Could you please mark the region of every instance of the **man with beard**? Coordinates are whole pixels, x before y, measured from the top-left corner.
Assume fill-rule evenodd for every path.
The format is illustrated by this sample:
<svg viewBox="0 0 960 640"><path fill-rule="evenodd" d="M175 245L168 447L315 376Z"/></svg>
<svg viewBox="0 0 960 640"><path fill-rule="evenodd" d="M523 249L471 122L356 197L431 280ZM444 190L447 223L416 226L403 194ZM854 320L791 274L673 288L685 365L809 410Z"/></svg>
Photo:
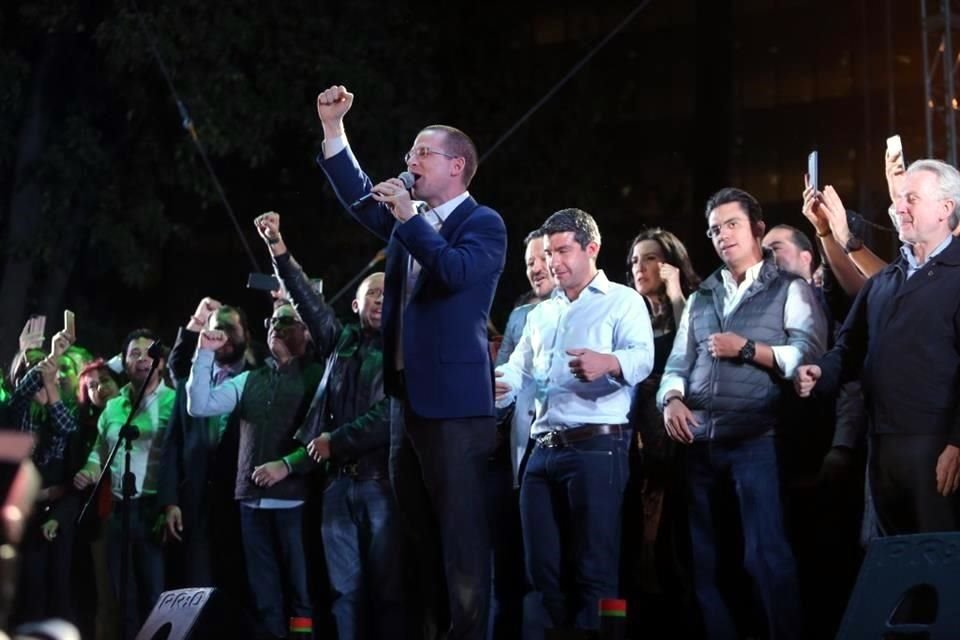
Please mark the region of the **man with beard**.
<svg viewBox="0 0 960 640"><path fill-rule="evenodd" d="M223 549L218 541L218 554L210 554L210 540L226 541L236 539L228 535L214 535L236 530L237 513L232 498L233 482L236 471L237 422L225 415L196 419L187 413L186 383L199 333L205 328L221 331L227 336L227 342L215 352L212 385L218 385L249 368L246 356L249 339L249 330L245 315L240 309L223 305L212 298L204 298L186 325L180 329L169 359L170 371L176 383L176 399L163 449L158 490L158 502L164 508L160 525L165 543L175 542L176 576L168 583L186 586L217 586L228 590L236 584L237 553L239 549Z"/></svg>
<svg viewBox="0 0 960 640"><path fill-rule="evenodd" d="M164 582L163 549L151 531L159 506L156 499L161 451L167 425L173 408L175 392L162 383L164 357L151 376L150 372L154 360L148 351L159 338L152 330L140 329L131 333L125 340L122 352L125 370L130 382L122 388L119 395L108 402L98 421L98 437L85 466L74 476L74 486L81 491L94 483L131 412L135 410L131 424L139 429L139 437L132 442L130 471L135 475L134 493L128 503L130 518L129 544L130 548L130 589L125 626L126 638L133 638L161 593ZM124 454L120 453L113 460L110 469L113 479L114 508L107 522L107 535L108 562L115 595L119 598L121 554L124 548L121 530L123 504L121 479L124 471ZM140 387L145 387L140 407L132 406Z"/></svg>
<svg viewBox="0 0 960 640"><path fill-rule="evenodd" d="M240 527L247 567L248 582L256 611L256 638L285 638L289 632L308 639L312 630L312 609L307 587L306 565L301 528L306 486L302 474L291 474L291 466L284 458L298 448L293 435L302 423L324 368L311 358L308 330L291 304L277 306L267 323L270 358L264 366L240 374L212 387L215 354L230 340L224 331L214 329L201 332L198 347L186 386L188 413L195 417L209 417L235 413L241 427L234 498L240 502ZM285 613L290 612L289 627Z"/></svg>

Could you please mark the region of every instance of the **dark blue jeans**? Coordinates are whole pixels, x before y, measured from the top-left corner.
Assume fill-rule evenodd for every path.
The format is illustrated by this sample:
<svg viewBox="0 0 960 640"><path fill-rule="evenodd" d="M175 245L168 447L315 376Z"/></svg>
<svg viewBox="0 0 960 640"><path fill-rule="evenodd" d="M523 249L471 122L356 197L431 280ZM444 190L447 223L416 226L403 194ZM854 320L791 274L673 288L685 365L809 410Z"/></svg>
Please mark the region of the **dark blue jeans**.
<svg viewBox="0 0 960 640"><path fill-rule="evenodd" d="M521 484L520 505L526 568L532 591L524 598L523 633L527 640L542 640L546 628L573 626L582 629L597 629L599 625L598 600L617 597L620 547L621 507L628 474L627 447L629 436L605 435L558 448L535 447L530 455ZM572 593L564 593L564 585L572 586ZM569 580L566 574L572 570Z"/></svg>
<svg viewBox="0 0 960 640"><path fill-rule="evenodd" d="M338 477L329 484L323 496L322 536L327 567L334 599L332 609L339 640L378 638L385 640L401 635L404 628L401 549L402 539L399 518L392 493L386 480Z"/></svg>
<svg viewBox="0 0 960 640"><path fill-rule="evenodd" d="M164 556L159 537L153 530L159 514L156 499L149 496L130 500L127 507L130 511L129 560L127 567L126 638L134 638L162 592L164 584ZM114 593L119 602L121 577L121 555L123 551L122 526L123 503L115 496L113 509L107 521L106 536L108 566Z"/></svg>
<svg viewBox="0 0 960 640"><path fill-rule="evenodd" d="M253 508L240 504L241 531L247 566L248 580L256 611L257 627L257 638L283 638L287 637L289 617L312 618L312 612L307 583L306 565L302 534L302 506L292 508L274 509ZM289 600L285 604L285 594Z"/></svg>
<svg viewBox="0 0 960 640"><path fill-rule="evenodd" d="M707 638L724 640L739 638L735 624L718 586L715 519L717 515L716 498L727 483L731 483L739 504L744 545L744 567L754 581L762 601L771 640L798 638L801 632L800 600L794 558L784 529L775 443L773 437L759 437L754 439L726 442L698 442L691 445L688 460L690 479L689 525L691 536L695 593L703 614Z"/></svg>

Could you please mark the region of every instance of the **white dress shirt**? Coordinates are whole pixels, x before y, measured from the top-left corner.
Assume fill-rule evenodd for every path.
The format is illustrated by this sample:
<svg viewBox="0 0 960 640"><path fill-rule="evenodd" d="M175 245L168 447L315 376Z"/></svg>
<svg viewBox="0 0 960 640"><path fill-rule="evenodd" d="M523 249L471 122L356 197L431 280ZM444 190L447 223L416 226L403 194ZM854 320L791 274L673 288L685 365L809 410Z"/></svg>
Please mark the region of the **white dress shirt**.
<svg viewBox="0 0 960 640"><path fill-rule="evenodd" d="M653 337L648 310L641 296L631 288L610 282L601 270L575 300L571 302L559 287L550 298L530 310L521 338L507 363L496 368L511 389L507 397L497 403L499 407L510 405L524 384L533 384L536 416L530 435L590 424L626 424L634 387L650 374L653 364ZM606 375L592 382L581 381L570 372L569 362L575 357L567 354L567 350L582 348L615 356L620 364L621 376Z"/></svg>

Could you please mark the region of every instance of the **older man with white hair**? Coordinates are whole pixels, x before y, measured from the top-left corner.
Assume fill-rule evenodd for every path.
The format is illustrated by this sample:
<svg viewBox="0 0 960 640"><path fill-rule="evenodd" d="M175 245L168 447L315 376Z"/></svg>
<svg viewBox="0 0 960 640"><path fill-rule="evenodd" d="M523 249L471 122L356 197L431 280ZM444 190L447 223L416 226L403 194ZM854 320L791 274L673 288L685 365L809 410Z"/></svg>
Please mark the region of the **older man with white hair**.
<svg viewBox="0 0 960 640"><path fill-rule="evenodd" d="M868 281L858 295L833 348L816 364L800 367L795 383L800 394L835 391L839 384L860 374L869 416L870 455L868 473L880 527L884 535L957 530L960 519L956 490L960 487L960 295L960 241L955 241L950 231L957 227L960 198L960 173L952 166L938 160L920 160L909 166L896 203L902 255Z"/></svg>

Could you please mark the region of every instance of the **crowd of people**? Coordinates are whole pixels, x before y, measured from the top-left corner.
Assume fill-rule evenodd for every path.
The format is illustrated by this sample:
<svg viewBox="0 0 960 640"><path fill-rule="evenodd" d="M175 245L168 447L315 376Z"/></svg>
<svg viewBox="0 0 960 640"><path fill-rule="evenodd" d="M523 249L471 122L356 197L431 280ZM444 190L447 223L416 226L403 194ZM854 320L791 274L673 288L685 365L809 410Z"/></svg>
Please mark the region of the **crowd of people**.
<svg viewBox="0 0 960 640"><path fill-rule="evenodd" d="M355 291L352 321L344 323L314 288L281 234L280 214L267 212L254 220L278 277L264 351L253 344L247 312L211 297L202 299L166 352L156 331L137 328L118 345L120 356L98 358L79 346L70 321L45 344L45 318L28 319L3 392L4 423L36 436L32 459L44 482L22 546L14 624L56 617L76 622L86 637L132 639L165 588L213 585L230 604L239 628L255 638L535 639L600 629L603 601L626 600L627 637L820 638L835 634L858 572L864 544L877 536L957 530L960 477L960 244L953 242L960 200L960 172L939 160L919 160L906 168L898 152L886 156L891 218L903 243L900 257L887 265L852 231L842 201L831 186L806 185L800 205L814 235L787 225L770 225L755 197L735 187L718 190L704 205L704 226L721 264L710 276L699 277L680 238L660 227L640 231L626 256L627 284L618 284L596 265L602 242L596 218L579 208L557 210L522 240L530 291L517 302L501 337L488 318L508 252L507 230L498 212L477 202L467 190L477 169L477 151L466 133L437 124L421 129L405 159L409 176L373 184L356 159L343 125L354 95L336 85L320 93L316 104L325 139L318 163L350 217L387 244L385 272L368 275ZM138 429L128 451L106 462L128 420Z"/></svg>

